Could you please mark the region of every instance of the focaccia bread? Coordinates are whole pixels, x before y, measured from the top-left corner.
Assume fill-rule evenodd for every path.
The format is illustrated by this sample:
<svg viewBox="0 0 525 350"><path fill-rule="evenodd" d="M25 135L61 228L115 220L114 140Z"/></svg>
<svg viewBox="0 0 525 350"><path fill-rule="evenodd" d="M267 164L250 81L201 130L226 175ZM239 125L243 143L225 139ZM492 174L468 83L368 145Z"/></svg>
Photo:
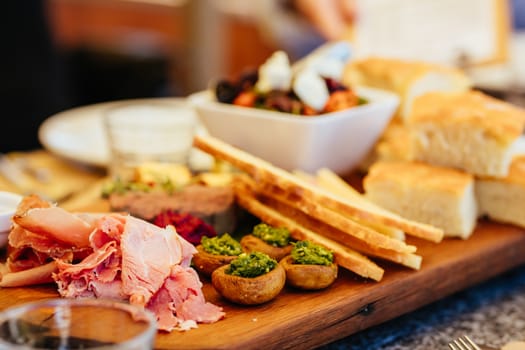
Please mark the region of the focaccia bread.
<svg viewBox="0 0 525 350"><path fill-rule="evenodd" d="M376 161L409 161L413 159L412 142L413 139L411 129L406 125L397 120L393 120L385 129L380 139L375 146L374 150L376 154Z"/></svg>
<svg viewBox="0 0 525 350"><path fill-rule="evenodd" d="M525 149L523 141L520 137L525 129L525 110L477 91L470 91L461 93L432 92L421 96L416 99L408 122L414 138L412 148L414 160L422 161L433 165L449 167L460 169L477 176L486 176L503 177L507 175L509 166L512 159L517 153L523 153Z"/></svg>
<svg viewBox="0 0 525 350"><path fill-rule="evenodd" d="M469 90L472 85L468 77L460 70L442 65L418 61L411 61L389 58L369 57L351 62L345 69L343 78L343 82L349 86L362 85L384 89L398 94L401 100L400 106L397 114L404 122L408 116L415 98L427 92L434 91L444 91L457 92Z"/></svg>
<svg viewBox="0 0 525 350"><path fill-rule="evenodd" d="M411 162L377 162L372 166L363 183L366 197L377 204L408 219L429 224L444 230L445 236L452 237L468 238L474 230L477 220L477 206L474 191L474 179L472 175L452 169L432 166L423 163Z"/></svg>
<svg viewBox="0 0 525 350"><path fill-rule="evenodd" d="M480 178L476 180L475 188L479 209L480 215L486 215L495 221L513 224L518 226L525 227L525 156L519 156L512 161L508 176L504 178Z"/></svg>

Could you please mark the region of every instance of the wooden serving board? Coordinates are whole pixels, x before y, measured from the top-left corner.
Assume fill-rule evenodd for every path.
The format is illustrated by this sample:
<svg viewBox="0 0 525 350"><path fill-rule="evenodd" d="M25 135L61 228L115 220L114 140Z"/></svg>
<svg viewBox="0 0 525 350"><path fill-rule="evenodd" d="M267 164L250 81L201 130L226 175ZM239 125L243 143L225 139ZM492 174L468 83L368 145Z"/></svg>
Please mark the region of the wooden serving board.
<svg viewBox="0 0 525 350"><path fill-rule="evenodd" d="M446 239L439 245L418 240L409 241L418 246L418 251L423 257L422 270L414 271L387 263L380 263L385 269L385 275L381 283L365 280L341 268L337 281L325 291L307 292L285 288L277 298L270 302L259 306L243 307L230 304L219 296L207 280L202 280L204 284L203 290L207 300L223 307L226 313L226 318L213 324L200 324L198 328L187 332L158 333L156 340L156 349L261 349L313 348L339 339L409 312L458 291L488 279L525 262L525 230L481 220L476 230L468 240ZM27 288L0 288L0 309L30 301L58 296L54 285Z"/></svg>

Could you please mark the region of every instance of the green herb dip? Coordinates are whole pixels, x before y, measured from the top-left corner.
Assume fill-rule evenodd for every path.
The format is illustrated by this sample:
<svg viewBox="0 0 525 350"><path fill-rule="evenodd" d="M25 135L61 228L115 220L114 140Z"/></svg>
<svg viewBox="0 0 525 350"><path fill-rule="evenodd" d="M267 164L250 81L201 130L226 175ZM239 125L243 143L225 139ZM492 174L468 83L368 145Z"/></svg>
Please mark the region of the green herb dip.
<svg viewBox="0 0 525 350"><path fill-rule="evenodd" d="M201 244L206 252L215 255L219 255L236 256L242 253L242 248L239 242L233 238L227 233L225 233L219 236L211 237L203 236L201 240Z"/></svg>
<svg viewBox="0 0 525 350"><path fill-rule="evenodd" d="M244 253L240 254L238 258L237 258L231 262L229 268L224 271L228 274L248 278L252 278L260 276L269 272L273 270L277 265L277 261L271 258L267 255L263 253L259 252L252 252L248 254Z"/></svg>
<svg viewBox="0 0 525 350"><path fill-rule="evenodd" d="M267 243L276 247L282 247L287 246L290 242L290 232L287 228L277 227L273 227L264 223L262 223L255 226L252 233L254 236L259 238Z"/></svg>
<svg viewBox="0 0 525 350"><path fill-rule="evenodd" d="M294 244L291 253L294 264L317 265L324 265L328 266L332 264L334 260L333 253L329 250L321 246L316 244L309 241L299 241Z"/></svg>
<svg viewBox="0 0 525 350"><path fill-rule="evenodd" d="M116 180L104 185L102 189L102 198L108 198L112 193L120 194L124 194L128 192L151 192L156 190L159 191L159 190L172 194L177 189L174 183L170 179L165 179L159 182L154 182L148 183L132 181L128 182L123 181L120 179Z"/></svg>

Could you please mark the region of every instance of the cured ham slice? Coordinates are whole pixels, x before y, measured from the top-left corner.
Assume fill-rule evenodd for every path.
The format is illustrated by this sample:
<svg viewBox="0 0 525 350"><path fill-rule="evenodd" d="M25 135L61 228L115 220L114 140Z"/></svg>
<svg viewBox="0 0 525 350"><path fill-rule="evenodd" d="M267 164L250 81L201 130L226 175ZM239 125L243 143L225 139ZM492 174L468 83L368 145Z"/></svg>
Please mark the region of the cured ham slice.
<svg viewBox="0 0 525 350"><path fill-rule="evenodd" d="M65 243L54 240L53 237L44 235L40 233L31 232L23 227L15 224L8 237L8 240L10 248L10 255L15 254L15 250L21 250L26 247L30 247L34 251L56 258L59 258L64 255L65 251L72 251L71 246Z"/></svg>
<svg viewBox="0 0 525 350"><path fill-rule="evenodd" d="M41 269L42 265L48 264L57 260L68 262L82 259L93 251L89 244L89 234L95 229L96 217L91 215L73 214L55 206L35 195L23 197L13 218L12 229L8 236L8 253L7 260L4 266L3 281L14 279L18 286L47 283L51 280L51 269ZM11 275L16 272L23 272L23 274Z"/></svg>
<svg viewBox="0 0 525 350"><path fill-rule="evenodd" d="M125 294L121 292L121 283L115 284L120 274L120 253L115 241L107 243L99 249L95 251L79 263L73 264L63 262L59 260L57 264L58 272L52 275L57 284L59 293L64 297L100 297L125 299Z"/></svg>
<svg viewBox="0 0 525 350"><path fill-rule="evenodd" d="M68 212L60 207L50 207L48 208L31 208L23 215L15 215L13 221L27 230L40 235L49 237L59 242L62 242L77 247L84 247L89 246L89 234L93 231L94 227L92 223L88 222L81 217Z"/></svg>
<svg viewBox="0 0 525 350"><path fill-rule="evenodd" d="M162 330L168 331L172 331L173 329L186 330L197 327L197 322L204 323L211 323L216 321L224 316L222 309L211 303L205 301L201 288L202 284L198 278L195 270L181 267L182 266L176 266L172 269L171 274L162 287L153 297L147 307L157 315L157 327Z"/></svg>
<svg viewBox="0 0 525 350"><path fill-rule="evenodd" d="M224 313L221 308L206 301L202 291L202 284L197 274L190 265L192 257L196 252L195 247L179 235L173 226L163 228L129 215L116 213L104 214L73 214L32 196L22 201L13 220L13 228L9 235L9 260L0 271L0 286L17 286L55 281L59 294L64 297L76 298L89 297L119 299L143 306L156 313L159 329L168 331L195 328L198 323L210 323L224 318Z"/></svg>
<svg viewBox="0 0 525 350"><path fill-rule="evenodd" d="M34 208L46 208L54 206L49 202L44 200L40 197L37 195L33 194L31 195L25 196L19 204L17 208L17 210L15 214L17 216L23 216L29 209Z"/></svg>
<svg viewBox="0 0 525 350"><path fill-rule="evenodd" d="M11 272L7 271L0 274L0 287L19 287L29 285L48 283L53 282L52 276L52 272L56 270L56 264L54 261L31 269L26 270L22 270L18 272Z"/></svg>
<svg viewBox="0 0 525 350"><path fill-rule="evenodd" d="M206 302L202 290L202 285L197 274L190 266L192 256L196 251L195 247L178 235L173 226L162 228L135 217L118 214L111 214L100 219L95 230L90 236L93 253L79 263L59 263L55 278L61 295L67 297L80 297L93 296L103 298L114 298L125 299L132 303L146 307L156 314L159 329L170 331L174 329L183 330L196 327L198 322L214 322L225 316L221 308Z"/></svg>
<svg viewBox="0 0 525 350"><path fill-rule="evenodd" d="M122 258L122 278L125 282L123 286L125 292L130 295L130 301L135 304L145 305L154 293L160 289L164 282L170 275L172 267L179 265L188 268L193 254L197 251L195 247L180 237L171 225L164 229L139 219L130 216L127 220L124 233L121 240Z"/></svg>

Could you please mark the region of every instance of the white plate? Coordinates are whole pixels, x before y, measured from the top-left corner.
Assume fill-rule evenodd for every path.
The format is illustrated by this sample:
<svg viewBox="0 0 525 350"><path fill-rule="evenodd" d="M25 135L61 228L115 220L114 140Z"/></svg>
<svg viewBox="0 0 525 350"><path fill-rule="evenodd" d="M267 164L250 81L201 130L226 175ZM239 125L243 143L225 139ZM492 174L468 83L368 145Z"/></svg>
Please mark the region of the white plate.
<svg viewBox="0 0 525 350"><path fill-rule="evenodd" d="M40 126L38 136L42 145L49 151L67 159L82 163L87 165L99 167L107 167L110 161L110 153L103 127L102 117L103 113L108 107L125 102L124 100L120 100L79 107L64 111L54 115L45 120ZM193 162L199 162L198 167L205 167L210 160L197 152L192 153ZM179 101L184 98L172 97L174 98L158 98L136 99L131 101L140 101L149 102L162 101L167 102L174 101ZM203 126L199 125L197 129L198 133L206 132Z"/></svg>

